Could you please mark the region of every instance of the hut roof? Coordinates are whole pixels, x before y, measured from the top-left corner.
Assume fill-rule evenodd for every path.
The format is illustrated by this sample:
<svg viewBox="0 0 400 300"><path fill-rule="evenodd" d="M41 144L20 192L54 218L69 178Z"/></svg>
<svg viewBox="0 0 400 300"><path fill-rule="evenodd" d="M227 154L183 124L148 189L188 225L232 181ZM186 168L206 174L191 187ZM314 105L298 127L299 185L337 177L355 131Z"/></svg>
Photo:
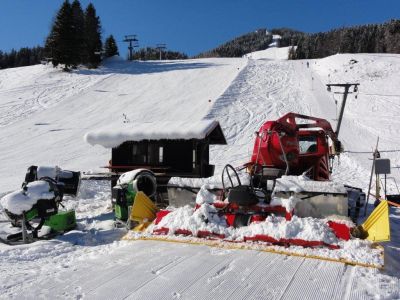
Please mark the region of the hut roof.
<svg viewBox="0 0 400 300"><path fill-rule="evenodd" d="M115 148L127 141L160 140L192 140L190 139L202 140L208 138L211 144L227 144L225 137L218 121L207 119L196 121L169 121L124 123L117 125L119 126L112 125L86 133L84 137L85 141L92 145L100 145L106 148Z"/></svg>

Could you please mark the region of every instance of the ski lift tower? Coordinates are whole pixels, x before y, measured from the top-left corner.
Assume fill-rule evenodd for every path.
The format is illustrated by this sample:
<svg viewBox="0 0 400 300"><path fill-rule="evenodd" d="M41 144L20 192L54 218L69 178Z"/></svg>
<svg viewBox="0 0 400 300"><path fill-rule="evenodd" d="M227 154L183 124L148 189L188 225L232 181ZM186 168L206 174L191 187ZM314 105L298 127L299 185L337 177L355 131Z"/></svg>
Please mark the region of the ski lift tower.
<svg viewBox="0 0 400 300"><path fill-rule="evenodd" d="M160 50L159 51L159 60L163 59L162 58L162 51L166 49L166 45L165 43L161 43L156 45L156 49Z"/></svg>
<svg viewBox="0 0 400 300"><path fill-rule="evenodd" d="M129 60L133 60L133 52L134 48L139 46L137 36L136 34L132 35L126 35L123 41L129 43L128 50L129 48Z"/></svg>
<svg viewBox="0 0 400 300"><path fill-rule="evenodd" d="M344 109L345 107L348 94L355 93L359 92L358 91L358 86L361 84L357 83L342 83L334 84L328 83L330 84L326 84L328 92L331 92L333 86L334 87L344 88L344 92L335 92L335 94L342 94L343 96L340 112L336 129L335 133L338 135L340 130L341 124L343 117ZM352 87L354 86L353 92L350 92L350 88ZM357 93L355 97L356 99L357 97Z"/></svg>

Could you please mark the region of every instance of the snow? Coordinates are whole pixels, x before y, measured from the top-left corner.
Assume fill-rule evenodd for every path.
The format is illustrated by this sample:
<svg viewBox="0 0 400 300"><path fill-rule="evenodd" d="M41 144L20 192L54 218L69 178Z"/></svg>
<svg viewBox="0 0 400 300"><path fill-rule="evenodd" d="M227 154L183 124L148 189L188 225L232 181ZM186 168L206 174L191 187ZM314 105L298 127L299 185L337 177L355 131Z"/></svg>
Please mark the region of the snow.
<svg viewBox="0 0 400 300"><path fill-rule="evenodd" d="M347 151L334 164L333 180L339 184L345 183L367 189L369 180L372 154L353 153L359 151L372 151L379 135L379 150L398 150L400 131L400 54L341 54L318 60L300 61L287 61L282 47L251 54L251 58L209 59L176 61L128 62L114 58L97 70L81 69L66 73L46 65L0 70L0 155L2 159L0 197L19 188L29 165L60 165L70 170L97 171L110 160L110 150L83 142L83 134L105 126L120 126L126 118L133 123L139 122L218 120L229 144L225 146L211 146L210 163L217 165L215 178L219 178L223 167L227 163L238 166L248 161L252 152L255 133L263 122L275 119L290 111L325 118L336 125L336 99L340 105L341 95L326 92L326 83L360 82L358 97L349 95L339 138ZM391 207L392 242L385 244L385 271L275 254L146 241L125 242L119 241L125 232L113 226L109 182L83 181L77 199L65 197L65 209L76 208L78 228L52 240L14 247L0 245L1 295L6 298L21 298L31 295L36 298L137 298L195 298L226 299L234 295L236 299L269 298L350 299L399 299L400 210ZM359 250L355 255L364 256L372 251L361 242L345 244ZM400 165L400 152L382 152L382 157L390 158L392 166ZM16 231L4 219L0 219L0 235ZM316 255L327 250L290 247L294 251ZM396 193L396 187L392 179L388 184L389 193ZM391 176L399 182L400 171L393 168ZM349 257L344 248L335 253L339 257Z"/></svg>
<svg viewBox="0 0 400 300"><path fill-rule="evenodd" d="M37 171L37 176L39 179L43 177L49 177L54 179L57 177L61 170L58 166L52 167L54 166L38 166Z"/></svg>
<svg viewBox="0 0 400 300"><path fill-rule="evenodd" d="M47 200L54 199L55 195L53 191L50 191L50 186L48 182L44 181L36 181L27 184L26 189L21 189L6 195L0 199L0 205L5 209L16 215L20 215L24 212L29 211L37 201L42 199Z"/></svg>
<svg viewBox="0 0 400 300"><path fill-rule="evenodd" d="M196 195L196 203L197 205L201 205L205 203L211 204L219 200L219 197L215 194L209 191L208 187L207 185L203 185L200 189L199 191Z"/></svg>
<svg viewBox="0 0 400 300"><path fill-rule="evenodd" d="M301 202L302 200L294 196L290 196L289 198L273 197L270 203L271 206L280 206L285 207L286 211L290 213L292 213L297 203Z"/></svg>
<svg viewBox="0 0 400 300"><path fill-rule="evenodd" d="M203 139L207 136L219 125L218 121L212 120L201 120L197 121L188 119L187 121L170 121L148 122L140 122L132 123L128 122L110 126L90 132L85 135L85 141L92 145L100 145L106 148L114 148L126 141L158 140L165 139L181 139L185 140L194 139Z"/></svg>
<svg viewBox="0 0 400 300"><path fill-rule="evenodd" d="M194 209L188 206L177 208L172 211L159 222L159 223L148 230L159 229L164 227L170 229L169 235L172 235L175 230L179 229L190 230L195 237L199 231L207 231L220 234L224 234L227 240L243 241L245 237L253 237L258 234L271 236L276 239L303 239L309 241L322 241L329 244L337 244L338 240L328 226L326 220L311 218L299 218L295 216L289 221L282 217L268 216L266 220L262 222L256 222L240 228L233 228L228 226L223 218L218 216L217 210L211 204L205 203L198 208Z"/></svg>
<svg viewBox="0 0 400 300"><path fill-rule="evenodd" d="M319 192L330 193L347 194L347 191L343 184L336 182L313 181L309 180L306 176L302 175L298 176L283 176L276 180L276 186L274 191L279 192L279 191L284 192L293 192L298 193L303 192Z"/></svg>
<svg viewBox="0 0 400 300"><path fill-rule="evenodd" d="M178 187L187 187L200 188L204 186L209 189L223 189L221 174L217 174L207 178L193 178L171 177L168 183L170 185L174 185ZM250 185L250 179L248 173L242 172L244 171L239 171L238 174L240 181L242 185ZM230 187L230 183L228 183L227 174L224 179L226 184ZM235 177L232 177L235 185L237 184ZM221 171L223 170L218 170Z"/></svg>
<svg viewBox="0 0 400 300"><path fill-rule="evenodd" d="M330 245L337 245L341 248L339 250L300 248L295 248L295 253L305 255L316 255L328 259L342 259L364 264L381 266L383 262L380 250L373 247L373 243L368 241L356 239L352 239L348 241L339 240L330 228L328 224L329 219L301 218L294 216L289 221L282 217L268 216L264 221L258 222L254 222L249 225L238 228L228 227L224 218L218 215L218 210L210 204L204 201L197 209L187 206L176 208L170 208L171 212L161 219L157 225L151 226L142 234L136 233L128 234L127 238L137 239L148 237L153 232L164 228L168 228L166 240L171 239L177 241L188 241L186 240L198 241L195 237L199 231L205 231L220 235L224 235L224 239L218 242L222 244L229 241L237 243L243 243L246 238L262 235L271 237L277 240L286 239L299 239L307 241L321 241ZM192 237L178 236L174 235L175 230L186 230L192 233ZM355 226L350 221L338 221L351 227ZM276 198L275 201L279 202Z"/></svg>
<svg viewBox="0 0 400 300"><path fill-rule="evenodd" d="M244 57L251 59L257 60L261 59L280 60L287 60L288 58L289 52L291 47L284 47L278 48L274 47L278 44L274 43L270 44L272 45L268 45L272 48L266 48L268 49L252 52L244 55Z"/></svg>
<svg viewBox="0 0 400 300"><path fill-rule="evenodd" d="M178 229L183 229L191 231L193 235L197 235L198 231L206 230L211 232L220 234L224 234L226 230L226 223L224 219L219 217L215 208L211 205L206 203L201 205L198 209L194 210L190 206L186 206L177 208L163 218L158 224L153 227L149 228L149 230L154 229L159 229L165 227L170 229L169 235L173 235L174 231Z"/></svg>
<svg viewBox="0 0 400 300"><path fill-rule="evenodd" d="M132 171L126 172L120 175L117 181L117 185L121 185L120 186L129 184L133 182L139 173L144 171L149 172L149 170L145 169L137 169Z"/></svg>

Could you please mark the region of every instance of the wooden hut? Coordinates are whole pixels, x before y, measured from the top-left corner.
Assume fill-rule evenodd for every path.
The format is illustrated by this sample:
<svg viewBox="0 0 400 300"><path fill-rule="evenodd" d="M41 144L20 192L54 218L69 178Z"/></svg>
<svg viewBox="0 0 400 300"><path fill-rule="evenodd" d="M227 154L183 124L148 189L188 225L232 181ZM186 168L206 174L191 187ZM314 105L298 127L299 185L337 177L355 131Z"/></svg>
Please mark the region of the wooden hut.
<svg viewBox="0 0 400 300"><path fill-rule="evenodd" d="M218 121L212 120L201 120L199 121L171 121L127 123L91 132L85 135L85 140L92 145L98 144L111 149L111 160L108 168L113 172L118 174L136 169L143 168L153 171L161 183L166 183L170 177L211 177L214 172L214 165L209 165L209 145L226 145L226 140Z"/></svg>

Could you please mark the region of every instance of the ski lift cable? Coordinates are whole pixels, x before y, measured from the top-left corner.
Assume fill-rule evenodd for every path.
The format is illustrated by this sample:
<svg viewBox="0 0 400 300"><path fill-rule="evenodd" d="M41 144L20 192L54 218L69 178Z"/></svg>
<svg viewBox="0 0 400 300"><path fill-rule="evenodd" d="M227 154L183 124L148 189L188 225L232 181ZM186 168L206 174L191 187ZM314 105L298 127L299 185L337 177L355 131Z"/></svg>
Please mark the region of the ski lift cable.
<svg viewBox="0 0 400 300"><path fill-rule="evenodd" d="M374 151L355 151L347 150L342 152L344 153L361 154L367 154L374 153ZM395 149L391 150L379 150L380 153L389 153L400 152L400 149Z"/></svg>

